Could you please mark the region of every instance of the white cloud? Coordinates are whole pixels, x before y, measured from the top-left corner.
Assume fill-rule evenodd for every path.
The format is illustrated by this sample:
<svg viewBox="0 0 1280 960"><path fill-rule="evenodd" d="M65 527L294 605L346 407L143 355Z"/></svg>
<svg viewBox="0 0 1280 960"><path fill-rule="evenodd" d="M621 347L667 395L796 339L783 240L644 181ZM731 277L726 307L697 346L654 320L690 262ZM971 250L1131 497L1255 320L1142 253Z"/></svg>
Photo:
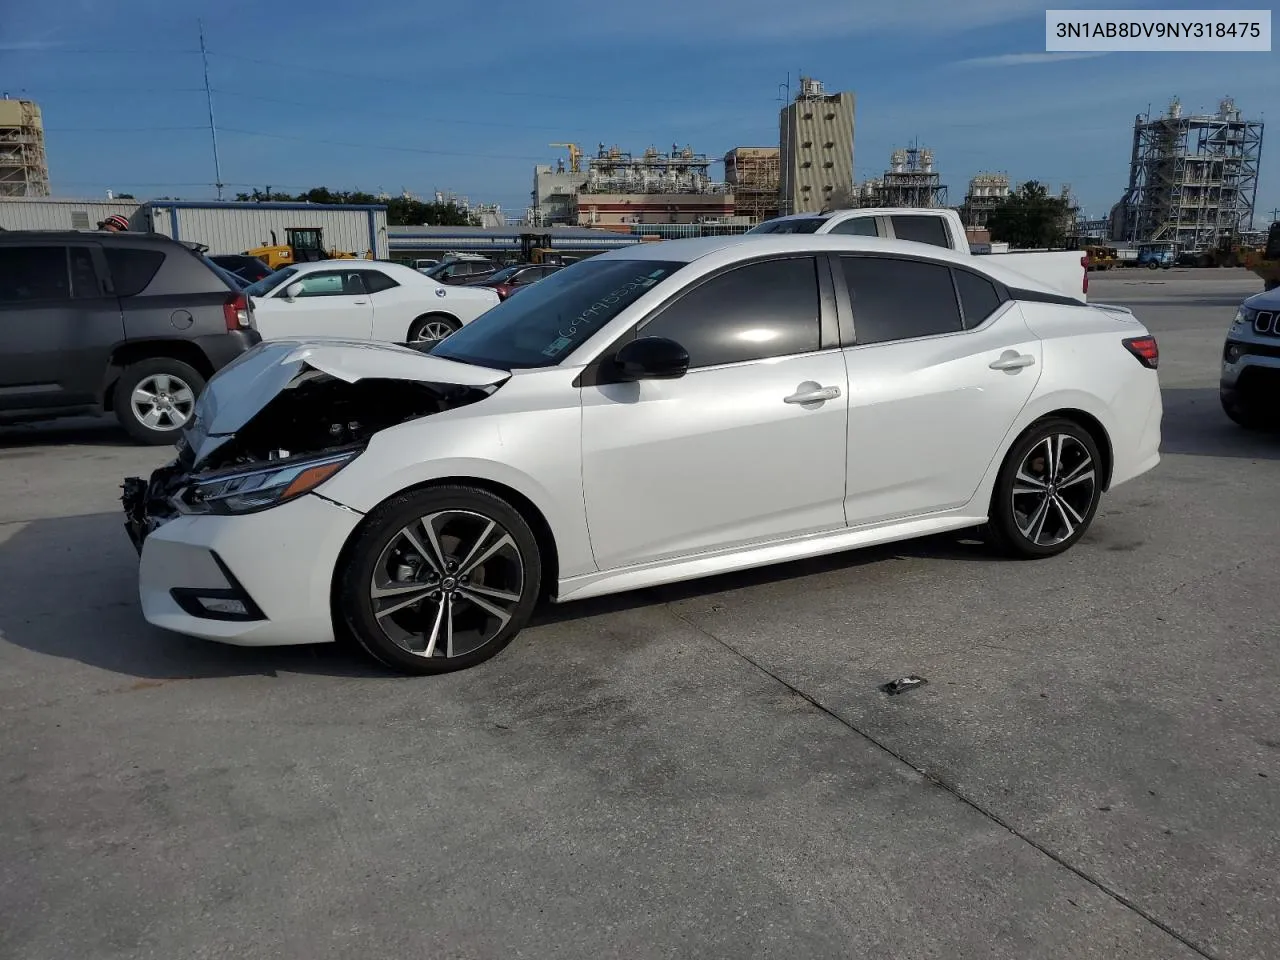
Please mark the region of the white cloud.
<svg viewBox="0 0 1280 960"><path fill-rule="evenodd" d="M1064 61L1099 58L1106 55L1107 51L1081 51L1079 52L1043 52L1010 54L973 58L955 62L954 66L965 67L996 67L1028 65Z"/></svg>

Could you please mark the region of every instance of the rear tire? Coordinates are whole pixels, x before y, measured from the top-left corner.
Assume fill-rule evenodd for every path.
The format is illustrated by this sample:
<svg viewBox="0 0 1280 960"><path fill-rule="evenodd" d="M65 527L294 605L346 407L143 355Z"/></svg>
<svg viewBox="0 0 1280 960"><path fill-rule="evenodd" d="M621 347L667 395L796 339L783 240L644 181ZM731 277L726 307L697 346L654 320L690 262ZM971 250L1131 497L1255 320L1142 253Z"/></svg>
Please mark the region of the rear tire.
<svg viewBox="0 0 1280 960"><path fill-rule="evenodd" d="M194 413L195 402L205 385L204 377L190 365L171 358L158 357L146 359L127 366L122 372L115 386L113 397L114 412L124 430L137 442L149 445L166 445L175 443Z"/></svg>
<svg viewBox="0 0 1280 960"><path fill-rule="evenodd" d="M477 665L502 651L530 619L541 588L542 564L536 537L523 517L508 501L480 488L450 484L409 492L392 498L370 514L349 547L337 573L334 608L340 625L372 658L400 672L423 675L449 672Z"/></svg>
<svg viewBox="0 0 1280 960"><path fill-rule="evenodd" d="M429 314L415 319L410 326L406 339L406 343L433 343L444 339L459 329L462 325L454 318L444 314Z"/></svg>
<svg viewBox="0 0 1280 960"><path fill-rule="evenodd" d="M1092 436L1078 424L1064 418L1052 418L1035 423L1014 443L1001 467L992 495L987 532L992 544L1003 554L1020 559L1038 559L1059 555L1076 543L1090 527L1100 501L1103 481L1101 457Z"/></svg>

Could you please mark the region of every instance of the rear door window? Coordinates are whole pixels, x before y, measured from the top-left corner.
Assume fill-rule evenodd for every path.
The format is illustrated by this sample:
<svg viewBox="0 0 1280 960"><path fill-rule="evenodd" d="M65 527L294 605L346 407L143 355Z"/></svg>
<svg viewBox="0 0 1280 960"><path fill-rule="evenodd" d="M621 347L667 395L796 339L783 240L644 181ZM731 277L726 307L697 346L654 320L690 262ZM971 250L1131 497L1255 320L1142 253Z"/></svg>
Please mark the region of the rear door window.
<svg viewBox="0 0 1280 960"><path fill-rule="evenodd" d="M856 345L867 345L958 332L963 329L960 311L949 267L937 263L874 257L841 257L841 264L852 307Z"/></svg>
<svg viewBox="0 0 1280 960"><path fill-rule="evenodd" d="M943 217L916 215L892 215L890 219L897 239L934 245L946 248L951 247Z"/></svg>
<svg viewBox="0 0 1280 960"><path fill-rule="evenodd" d="M0 302L21 303L36 301L57 301L70 299L67 248L63 246L0 246Z"/></svg>
<svg viewBox="0 0 1280 960"><path fill-rule="evenodd" d="M104 245L104 252L116 296L121 297L131 297L142 293L160 269L165 257L162 251L148 249L121 247L113 245Z"/></svg>

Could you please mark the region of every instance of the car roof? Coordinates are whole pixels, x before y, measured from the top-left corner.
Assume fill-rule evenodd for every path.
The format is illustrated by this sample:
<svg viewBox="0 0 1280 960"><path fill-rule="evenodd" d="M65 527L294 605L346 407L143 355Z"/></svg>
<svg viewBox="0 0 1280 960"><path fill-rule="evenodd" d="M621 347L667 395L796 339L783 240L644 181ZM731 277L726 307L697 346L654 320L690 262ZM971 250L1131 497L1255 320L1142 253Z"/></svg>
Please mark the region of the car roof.
<svg viewBox="0 0 1280 960"><path fill-rule="evenodd" d="M126 232L62 230L0 230L0 242L65 242L69 243L91 241L97 243L136 243L141 241L180 246L185 245L163 234L147 232L131 231Z"/></svg>
<svg viewBox="0 0 1280 960"><path fill-rule="evenodd" d="M998 262L1000 257L974 255L920 242L840 234L744 234L738 235L644 242L598 254L592 260L639 260L690 263L703 260L711 269L754 257L787 254L862 253L887 255L946 263L971 269L1012 288L1062 295L1060 291Z"/></svg>

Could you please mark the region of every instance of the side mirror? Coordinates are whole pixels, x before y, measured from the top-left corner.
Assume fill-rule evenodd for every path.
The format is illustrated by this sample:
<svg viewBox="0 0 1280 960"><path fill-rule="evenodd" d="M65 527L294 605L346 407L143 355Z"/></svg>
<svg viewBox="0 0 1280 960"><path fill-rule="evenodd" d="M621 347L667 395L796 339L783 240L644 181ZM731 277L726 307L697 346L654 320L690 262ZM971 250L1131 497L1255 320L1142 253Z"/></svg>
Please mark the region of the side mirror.
<svg viewBox="0 0 1280 960"><path fill-rule="evenodd" d="M615 368L619 378L625 381L636 381L648 379L677 379L683 377L688 371L690 360L687 350L675 341L660 337L642 337L626 344L619 350L614 359Z"/></svg>
<svg viewBox="0 0 1280 960"><path fill-rule="evenodd" d="M303 283L299 281L288 285L284 291L286 300L291 301L300 296L304 289Z"/></svg>

